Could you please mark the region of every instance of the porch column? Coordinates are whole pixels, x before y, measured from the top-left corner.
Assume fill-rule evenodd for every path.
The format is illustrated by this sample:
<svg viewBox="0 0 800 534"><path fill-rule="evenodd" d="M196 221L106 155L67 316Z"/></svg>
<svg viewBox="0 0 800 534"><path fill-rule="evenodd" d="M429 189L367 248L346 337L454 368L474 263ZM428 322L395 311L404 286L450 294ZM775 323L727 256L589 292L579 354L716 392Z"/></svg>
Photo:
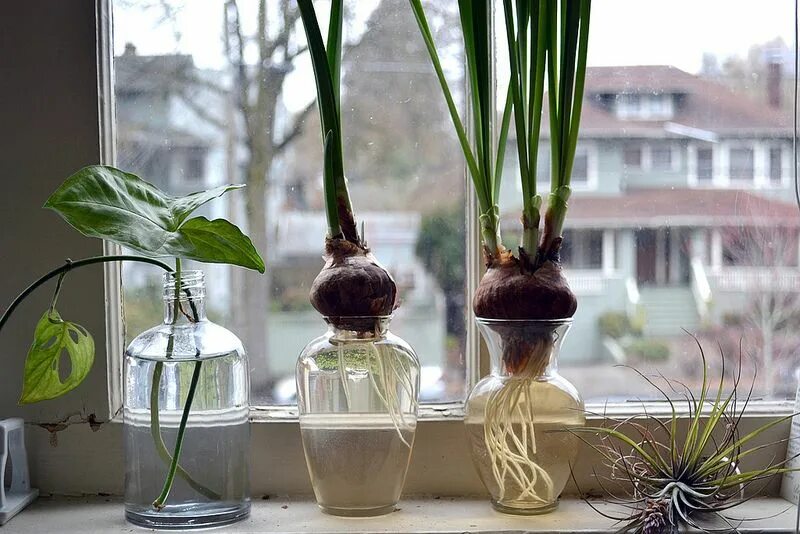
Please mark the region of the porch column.
<svg viewBox="0 0 800 534"><path fill-rule="evenodd" d="M667 278L666 265L666 233L664 227L661 227L656 230L655 238L656 242L656 283L659 285L665 284Z"/></svg>
<svg viewBox="0 0 800 534"><path fill-rule="evenodd" d="M722 242L722 236L720 231L717 227L711 230L711 265L713 271L718 272L722 266L723 249Z"/></svg>
<svg viewBox="0 0 800 534"><path fill-rule="evenodd" d="M670 248L669 259L670 257L668 282L672 284L678 284L681 278L680 245L680 239L682 235L681 229L677 228L671 228L669 232L669 241L668 245Z"/></svg>
<svg viewBox="0 0 800 534"><path fill-rule="evenodd" d="M605 277L609 277L614 274L615 266L615 230L604 230L602 238L602 272Z"/></svg>

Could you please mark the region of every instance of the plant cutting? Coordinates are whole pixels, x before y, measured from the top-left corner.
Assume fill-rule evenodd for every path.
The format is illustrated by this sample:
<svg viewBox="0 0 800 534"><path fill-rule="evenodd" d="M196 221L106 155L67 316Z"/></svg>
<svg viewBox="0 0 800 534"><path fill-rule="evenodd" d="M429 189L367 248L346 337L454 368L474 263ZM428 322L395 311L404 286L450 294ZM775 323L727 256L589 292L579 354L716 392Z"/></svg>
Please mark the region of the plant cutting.
<svg viewBox="0 0 800 534"><path fill-rule="evenodd" d="M392 277L371 252L364 238L364 226L358 231L345 178L340 96L343 14L343 0L332 1L326 42L322 36L312 0L297 0L314 70L324 149L323 187L327 230L323 268L312 284L309 300L329 325L329 333L310 342L299 357L296 373L301 430L307 463L318 503L325 512L338 515L376 515L391 512L399 499L408 465L416 426L419 391L419 361L410 346L387 330L390 318L397 305L397 287Z"/></svg>
<svg viewBox="0 0 800 534"><path fill-rule="evenodd" d="M604 516L620 522L619 532L659 534L690 528L703 532L735 531L743 520L730 517L726 512L756 496L768 483L772 476L792 471L787 465L794 457L778 462L774 458L764 467L747 471L741 471L742 460L776 444L752 445L753 441L773 427L791 419L795 414L780 417L746 434L741 433L740 425L752 397L755 375L745 394L739 391L742 372L741 352L729 392L725 393L725 357L720 349L721 367L718 385L711 384L705 353L695 337L703 367L702 383L697 394L682 382L661 376L651 378L634 368L630 368L651 386L669 404L671 415L665 420L645 412L620 420L602 416L611 423L605 426L579 428L570 430L601 456L610 474L602 477L595 472L598 481L605 479L630 489L624 494L609 490L600 482L608 501L622 507L622 515L601 512L590 501L586 502ZM680 428L683 417L679 411L683 405L688 415L685 436ZM584 435L600 436L599 443ZM790 438L784 438L777 443L788 442Z"/></svg>
<svg viewBox="0 0 800 534"><path fill-rule="evenodd" d="M148 421L142 426L151 438L152 473L138 472L128 463L126 490L126 514L129 519L151 526L209 526L220 517L204 522L202 518L212 514L215 503L234 497L219 483L217 488L201 481L203 472L190 473L182 459L187 432L197 421L192 409L198 390L206 394L210 375L220 375L220 364L212 358L206 359L207 339L199 333L216 333L217 347L222 329L204 318L202 276L193 271L187 284L181 269L181 259L236 265L264 272L264 263L248 237L227 220L190 216L198 207L240 186L227 185L181 197L171 197L135 175L108 166L88 166L73 174L50 196L44 207L55 211L72 226L86 236L104 239L133 250L142 255L111 255L72 260L40 277L14 299L0 319L0 330L21 303L39 287L56 277L57 282L51 303L37 324L32 345L26 359L20 405L57 398L76 388L88 375L94 360L95 346L91 334L82 326L64 319L57 310L58 298L67 275L77 268L109 262L138 262L156 266L165 271L170 295L168 318L163 327L152 329L136 339L126 353L126 375L130 376L131 366L148 372L135 383L125 383L125 421L128 459L139 453L144 442L129 439L140 430L132 421L129 405L143 399ZM160 476L162 481L154 486L148 502L135 498L130 490L149 476ZM147 364L134 360L140 344L146 339ZM191 358L186 357L186 332L193 332ZM69 373L62 373L63 356L69 357ZM175 269L158 258L175 258ZM142 518L143 511L159 518L148 521ZM138 388L149 383L150 391L140 394ZM242 494L242 513L246 513L246 494ZM169 450L164 439L167 434L173 442ZM243 362L244 354L240 342L237 350ZM240 403L246 411L246 397ZM180 496L171 499L174 489Z"/></svg>
<svg viewBox="0 0 800 534"><path fill-rule="evenodd" d="M473 442L473 458L498 510L514 513L540 513L553 509L567 479L569 458L577 450L551 429L582 423L581 402L574 388L556 374L551 364L578 305L562 271L559 254L570 192L570 181L578 137L585 78L591 0L503 1L503 10L509 59L510 77L496 145L494 141L496 117L492 96L493 86L490 1L458 1L465 48L472 132L471 140L460 117L441 64L421 0L409 0L443 91L478 201L479 223L486 269L473 298L473 309L489 349L499 358L492 375L477 385L467 402L467 426ZM521 241L515 252L504 247L500 233L499 193L512 116L514 121L522 196ZM546 204L537 189L538 148L543 122L546 94L551 158L551 179Z"/></svg>

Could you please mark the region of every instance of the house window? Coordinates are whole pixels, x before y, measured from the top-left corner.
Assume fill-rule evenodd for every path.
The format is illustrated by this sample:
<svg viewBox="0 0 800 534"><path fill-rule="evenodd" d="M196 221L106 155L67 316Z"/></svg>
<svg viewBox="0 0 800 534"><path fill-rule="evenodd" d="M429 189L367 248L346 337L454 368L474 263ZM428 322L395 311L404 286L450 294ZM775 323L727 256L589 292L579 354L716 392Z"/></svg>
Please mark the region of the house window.
<svg viewBox="0 0 800 534"><path fill-rule="evenodd" d="M572 172L572 182L578 184L588 184L588 175L589 169L588 154L585 152L577 152L575 156Z"/></svg>
<svg viewBox="0 0 800 534"><path fill-rule="evenodd" d="M710 148L698 148L696 151L696 177L699 182L710 182L713 178L713 150Z"/></svg>
<svg viewBox="0 0 800 534"><path fill-rule="evenodd" d="M203 183L205 176L205 169L206 149L204 148L198 147L196 148L189 148L186 152L186 164L184 168L184 178L189 181L199 184Z"/></svg>
<svg viewBox="0 0 800 534"><path fill-rule="evenodd" d="M730 180L743 180L752 181L754 178L754 150L751 148L731 148L729 152L729 174Z"/></svg>
<svg viewBox="0 0 800 534"><path fill-rule="evenodd" d="M651 147L651 166L653 170L671 170L673 166L673 154L672 147L668 145L663 145L659 146L655 146Z"/></svg>
<svg viewBox="0 0 800 534"><path fill-rule="evenodd" d="M564 239L560 253L562 262L565 267L572 269L602 269L603 241L603 232L600 230L568 230L563 233Z"/></svg>
<svg viewBox="0 0 800 534"><path fill-rule="evenodd" d="M624 146L623 151L623 162L626 168L635 169L642 169L642 161L643 151L641 145L633 145L629 144Z"/></svg>
<svg viewBox="0 0 800 534"><path fill-rule="evenodd" d="M781 147L771 147L769 150L769 180L774 185L782 184L782 151Z"/></svg>

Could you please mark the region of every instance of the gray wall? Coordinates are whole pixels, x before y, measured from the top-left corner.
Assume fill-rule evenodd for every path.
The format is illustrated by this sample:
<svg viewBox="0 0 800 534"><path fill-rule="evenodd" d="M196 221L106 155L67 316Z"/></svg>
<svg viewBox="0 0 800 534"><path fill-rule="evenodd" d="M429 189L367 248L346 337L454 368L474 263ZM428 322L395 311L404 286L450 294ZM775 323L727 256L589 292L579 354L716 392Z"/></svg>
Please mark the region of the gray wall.
<svg viewBox="0 0 800 534"><path fill-rule="evenodd" d="M98 162L100 157L98 117L95 18L95 3L91 0L52 1L48 0L31 0L23 2L4 2L0 25L0 114L3 126L0 132L0 166L4 192L0 197L0 306L4 310L12 299L38 275L60 265L67 256L74 259L102 254L100 240L85 238L62 221L55 213L40 208L50 194L68 175L82 166ZM63 317L83 324L94 336L97 349L95 364L87 380L79 389L56 401L49 401L21 409L15 404L20 393L24 358L31 342L34 326L48 305L53 285L43 288L21 306L2 332L0 362L0 417L23 415L31 421L54 422L71 413L95 413L100 420L108 417L103 280L103 268L91 267L67 276L59 305Z"/></svg>

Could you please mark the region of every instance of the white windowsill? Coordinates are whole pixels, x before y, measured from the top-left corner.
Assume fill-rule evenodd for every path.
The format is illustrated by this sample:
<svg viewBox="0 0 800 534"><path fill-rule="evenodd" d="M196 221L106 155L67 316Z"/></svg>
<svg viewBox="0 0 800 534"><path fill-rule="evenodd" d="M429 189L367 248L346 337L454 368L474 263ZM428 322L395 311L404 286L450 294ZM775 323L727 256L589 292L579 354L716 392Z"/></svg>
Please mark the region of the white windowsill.
<svg viewBox="0 0 800 534"><path fill-rule="evenodd" d="M492 510L485 499L428 498L402 500L395 512L382 517L353 519L334 517L321 513L313 501L272 497L268 500L254 499L251 518L226 528L215 529L216 532L266 533L289 532L379 532L402 533L441 532L559 532L604 534L614 532L613 522L600 516L581 500L565 499L557 511L543 516L526 517L505 515ZM124 522L121 502L111 498L93 497L89 498L42 498L6 525L3 530L20 534L52 532L81 534L144 531ZM786 501L775 497L751 500L730 512L731 517L765 518L755 521L748 521L740 527L739 532L794 532L795 508ZM598 503L598 507L607 512L612 511L611 506Z"/></svg>

